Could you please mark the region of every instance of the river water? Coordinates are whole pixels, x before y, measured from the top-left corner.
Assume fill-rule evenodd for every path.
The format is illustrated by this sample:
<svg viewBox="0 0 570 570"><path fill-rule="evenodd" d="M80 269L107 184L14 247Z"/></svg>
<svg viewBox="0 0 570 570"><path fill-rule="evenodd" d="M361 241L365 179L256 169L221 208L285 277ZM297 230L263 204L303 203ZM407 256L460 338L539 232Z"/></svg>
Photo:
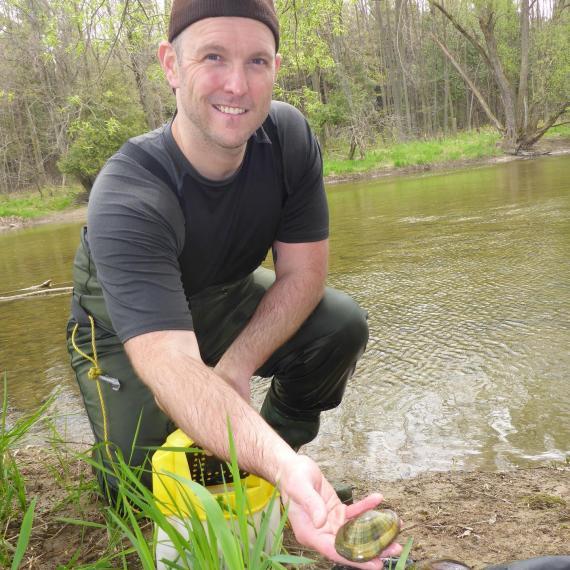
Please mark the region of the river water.
<svg viewBox="0 0 570 570"><path fill-rule="evenodd" d="M410 476L429 470L500 470L568 457L570 448L570 157L551 157L441 174L396 178L330 186L328 192L331 215L331 256L329 284L352 294L369 312L371 339L339 409L324 414L320 435L306 449L333 477L370 482ZM0 303L0 369L8 374L9 420L33 409L54 393L52 412L56 427L66 441L89 441L91 435L68 364L64 335L69 296ZM69 281L80 224L22 229L0 235L0 294L51 279L57 284ZM46 442L51 431L40 426L34 437ZM260 403L265 382L254 391L254 402Z"/></svg>

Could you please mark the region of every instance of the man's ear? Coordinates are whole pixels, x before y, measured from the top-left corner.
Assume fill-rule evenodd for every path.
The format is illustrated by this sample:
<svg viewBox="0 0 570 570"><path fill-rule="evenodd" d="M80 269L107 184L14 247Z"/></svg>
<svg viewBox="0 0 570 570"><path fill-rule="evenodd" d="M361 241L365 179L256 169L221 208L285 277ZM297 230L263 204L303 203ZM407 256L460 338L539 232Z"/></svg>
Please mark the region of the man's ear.
<svg viewBox="0 0 570 570"><path fill-rule="evenodd" d="M275 57L275 75L277 75L281 66L282 61L282 57L281 54L277 53Z"/></svg>
<svg viewBox="0 0 570 570"><path fill-rule="evenodd" d="M157 55L168 82L171 88L175 89L179 87L178 64L176 51L171 43L166 41L164 41L159 44Z"/></svg>

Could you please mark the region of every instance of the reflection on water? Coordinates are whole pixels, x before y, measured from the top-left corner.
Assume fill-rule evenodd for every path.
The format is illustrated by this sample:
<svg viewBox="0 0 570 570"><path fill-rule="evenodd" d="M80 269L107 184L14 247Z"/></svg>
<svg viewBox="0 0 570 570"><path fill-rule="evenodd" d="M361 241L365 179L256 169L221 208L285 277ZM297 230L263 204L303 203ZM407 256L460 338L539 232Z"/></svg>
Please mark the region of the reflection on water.
<svg viewBox="0 0 570 570"><path fill-rule="evenodd" d="M570 157L515 162L463 172L329 187L331 217L331 285L349 291L369 312L371 334L369 345L339 409L323 415L321 434L306 450L337 477L375 480L412 475L423 470L474 469L499 469L550 459L561 459L570 452L570 394L566 386L570 365L570 265L567 260L570 246ZM71 432L86 432L78 396L69 371L63 337L69 299L62 297L1 305L0 365L8 370L11 401L16 410L31 407L61 386L57 409L74 413ZM32 229L0 236L0 293L51 278L59 282L68 280L79 227ZM254 390L256 402L262 398L263 386Z"/></svg>

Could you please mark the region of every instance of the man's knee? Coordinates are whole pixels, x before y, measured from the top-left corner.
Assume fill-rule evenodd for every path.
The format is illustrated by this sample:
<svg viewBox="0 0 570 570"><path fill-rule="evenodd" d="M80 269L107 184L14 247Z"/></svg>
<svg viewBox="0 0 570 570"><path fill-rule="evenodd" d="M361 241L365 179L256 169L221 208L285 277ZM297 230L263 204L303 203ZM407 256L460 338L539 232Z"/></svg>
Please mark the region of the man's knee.
<svg viewBox="0 0 570 570"><path fill-rule="evenodd" d="M360 307L356 301L346 294L335 290L327 289L327 293L323 301L327 320L331 329L330 342L340 348L342 353L349 354L353 354L358 358L364 352L369 336L369 330L367 318L367 312Z"/></svg>

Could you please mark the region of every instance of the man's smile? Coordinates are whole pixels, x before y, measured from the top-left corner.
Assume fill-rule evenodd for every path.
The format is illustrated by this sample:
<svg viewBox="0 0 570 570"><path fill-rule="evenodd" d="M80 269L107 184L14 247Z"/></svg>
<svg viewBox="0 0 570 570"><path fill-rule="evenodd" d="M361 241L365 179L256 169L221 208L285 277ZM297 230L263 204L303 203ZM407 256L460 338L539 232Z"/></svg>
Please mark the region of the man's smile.
<svg viewBox="0 0 570 570"><path fill-rule="evenodd" d="M236 107L223 105L213 105L215 109L223 113L233 115L240 115L245 113L248 111L245 109L240 107Z"/></svg>

